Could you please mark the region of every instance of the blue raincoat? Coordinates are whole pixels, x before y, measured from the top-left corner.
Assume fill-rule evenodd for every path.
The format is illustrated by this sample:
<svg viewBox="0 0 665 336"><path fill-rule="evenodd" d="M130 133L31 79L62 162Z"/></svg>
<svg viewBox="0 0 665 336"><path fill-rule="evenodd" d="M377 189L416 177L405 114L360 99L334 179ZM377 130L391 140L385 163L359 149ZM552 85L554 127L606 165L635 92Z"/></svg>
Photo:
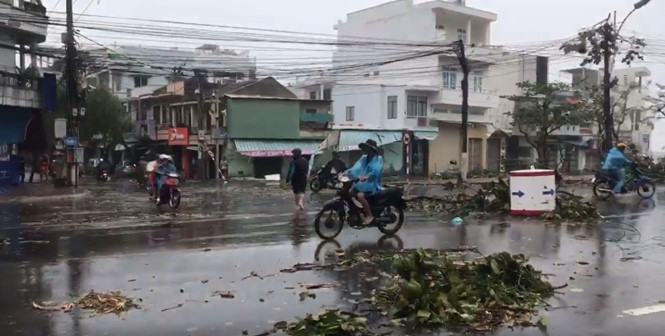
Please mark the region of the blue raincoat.
<svg viewBox="0 0 665 336"><path fill-rule="evenodd" d="M382 183L383 163L383 157L379 155L374 156L370 161L366 155L364 155L347 171L347 175L353 178L359 178L364 176L368 177L366 181L358 182L353 187L356 191L371 195L381 190Z"/></svg>
<svg viewBox="0 0 665 336"><path fill-rule="evenodd" d="M174 164L169 162L169 163L162 164L158 167L157 171L158 175L157 177L158 190L161 192L162 187L166 180L167 174L171 173L175 173L177 170Z"/></svg>
<svg viewBox="0 0 665 336"><path fill-rule="evenodd" d="M614 193L622 193L625 182L625 175L624 168L630 165L631 161L625 157L625 155L619 149L615 147L610 150L606 158L602 168L612 174L614 179L616 183L613 189Z"/></svg>
<svg viewBox="0 0 665 336"><path fill-rule="evenodd" d="M619 149L615 147L610 150L607 156L603 165L603 170L608 170L608 171L620 169L624 168L630 165L631 161L628 159L626 157Z"/></svg>

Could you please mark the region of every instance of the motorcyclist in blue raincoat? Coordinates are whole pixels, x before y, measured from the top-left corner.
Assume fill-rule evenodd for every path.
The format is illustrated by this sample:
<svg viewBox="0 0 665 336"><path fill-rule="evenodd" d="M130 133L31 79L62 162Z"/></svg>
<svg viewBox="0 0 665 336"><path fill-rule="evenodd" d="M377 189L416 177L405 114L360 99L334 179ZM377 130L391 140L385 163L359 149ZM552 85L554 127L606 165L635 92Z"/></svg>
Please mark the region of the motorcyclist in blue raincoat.
<svg viewBox="0 0 665 336"><path fill-rule="evenodd" d="M625 172L624 168L630 165L631 161L625 156L624 152L627 147L625 143L618 143L615 147L610 150L607 156L603 165L602 169L610 173L616 182L616 183L612 191L617 194L623 192L623 188L625 183Z"/></svg>
<svg viewBox="0 0 665 336"><path fill-rule="evenodd" d="M358 144L364 155L346 172L349 177L360 180L353 186L352 191L356 194L356 198L362 203L365 217L364 222L365 226L371 224L374 220L367 197L380 191L382 187L381 184L383 169L383 160L376 142L370 139L364 143Z"/></svg>

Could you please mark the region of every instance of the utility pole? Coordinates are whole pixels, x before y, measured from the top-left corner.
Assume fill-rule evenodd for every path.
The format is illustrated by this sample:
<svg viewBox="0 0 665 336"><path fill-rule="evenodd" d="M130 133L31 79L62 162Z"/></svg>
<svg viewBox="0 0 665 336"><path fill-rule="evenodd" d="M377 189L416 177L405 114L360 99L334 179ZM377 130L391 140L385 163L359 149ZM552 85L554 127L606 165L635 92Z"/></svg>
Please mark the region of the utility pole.
<svg viewBox="0 0 665 336"><path fill-rule="evenodd" d="M461 135L461 144L460 169L460 181L466 181L468 172L468 163L469 159L468 152L468 122L469 104L468 100L469 96L469 67L468 60L466 56L464 41L460 39L457 43L456 54L463 73L463 78L461 83L462 93L462 103L461 112L462 116Z"/></svg>
<svg viewBox="0 0 665 336"><path fill-rule="evenodd" d="M198 172L200 180L202 181L205 179L207 168L207 162L206 158L207 154L207 147L205 141L205 115L203 110L204 108L203 94L202 90L203 86L203 73L198 71L194 73L197 78L198 88L198 102L197 106L198 114L198 129L199 151L199 157Z"/></svg>
<svg viewBox="0 0 665 336"><path fill-rule="evenodd" d="M73 0L66 0L66 31L64 41L66 49L66 66L65 71L67 94L66 112L69 119L67 132L69 137L78 139L79 135L79 111L78 86L77 53L74 35ZM68 182L74 186L78 186L78 165L76 155L76 151L78 147L78 140L75 146L68 146L66 159L67 163L67 172Z"/></svg>

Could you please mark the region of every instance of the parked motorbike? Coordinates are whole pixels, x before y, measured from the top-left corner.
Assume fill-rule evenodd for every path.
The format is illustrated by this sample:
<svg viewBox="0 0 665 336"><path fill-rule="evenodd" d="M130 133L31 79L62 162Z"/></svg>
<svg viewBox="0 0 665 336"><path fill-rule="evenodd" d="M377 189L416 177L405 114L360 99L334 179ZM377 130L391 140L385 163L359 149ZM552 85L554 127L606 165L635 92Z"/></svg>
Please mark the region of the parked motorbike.
<svg viewBox="0 0 665 336"><path fill-rule="evenodd" d="M339 235L342 230L345 222L351 227L359 230L371 227L377 227L384 235L395 235L401 228L404 221L404 211L406 207L406 203L403 197L403 190L396 188L385 189L378 193L368 197L368 199L375 221L369 225L363 225L363 206L351 193L351 187L355 181L346 176L342 176L338 179L343 185L336 198L326 203L317 216L314 223L315 230L320 237L324 239L332 239Z"/></svg>
<svg viewBox="0 0 665 336"><path fill-rule="evenodd" d="M310 180L309 185L312 192L316 193L324 189L337 189L339 183L337 174L330 174L325 172L325 168L323 167L310 176Z"/></svg>
<svg viewBox="0 0 665 336"><path fill-rule="evenodd" d="M650 178L644 175L634 162L626 172L625 191L629 193L635 191L643 199L648 199L652 198L656 191L656 187ZM613 195L613 189L617 181L608 171L597 171L593 180L593 192L596 197L603 200L607 199Z"/></svg>
<svg viewBox="0 0 665 336"><path fill-rule="evenodd" d="M166 177L164 184L161 189L159 200L157 204L158 207L164 204L168 204L171 209L176 209L179 207L181 200L181 193L179 189L180 176L176 173L168 173Z"/></svg>

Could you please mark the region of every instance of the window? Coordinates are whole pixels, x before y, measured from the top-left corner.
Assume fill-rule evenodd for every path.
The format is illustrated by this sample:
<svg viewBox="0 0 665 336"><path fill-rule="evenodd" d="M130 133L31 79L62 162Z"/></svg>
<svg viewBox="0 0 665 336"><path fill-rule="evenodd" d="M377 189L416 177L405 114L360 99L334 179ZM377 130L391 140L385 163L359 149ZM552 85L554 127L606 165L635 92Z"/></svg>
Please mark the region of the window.
<svg viewBox="0 0 665 336"><path fill-rule="evenodd" d="M425 117L427 116L428 102L428 96L407 96L407 118Z"/></svg>
<svg viewBox="0 0 665 336"><path fill-rule="evenodd" d="M457 77L457 73L455 70L451 69L444 69L443 72L443 86L445 89L449 89L453 90L456 89Z"/></svg>
<svg viewBox="0 0 665 336"><path fill-rule="evenodd" d="M387 119L397 119L398 100L398 96L388 96L387 99Z"/></svg>
<svg viewBox="0 0 665 336"><path fill-rule="evenodd" d="M323 96L324 96L323 99L326 100L331 100L331 89L324 89Z"/></svg>
<svg viewBox="0 0 665 336"><path fill-rule="evenodd" d="M312 100L316 100L317 98L316 91L310 91L309 94L309 99Z"/></svg>
<svg viewBox="0 0 665 336"><path fill-rule="evenodd" d="M148 77L144 76L138 76L134 77L134 87L136 88L143 87L148 85Z"/></svg>
<svg viewBox="0 0 665 336"><path fill-rule="evenodd" d="M483 74L480 72L474 72L473 75L473 91L478 93L482 92L483 88Z"/></svg>
<svg viewBox="0 0 665 336"><path fill-rule="evenodd" d="M467 33L466 29L460 29L462 28L458 29L457 30L457 40L462 40L466 45L467 39Z"/></svg>
<svg viewBox="0 0 665 336"><path fill-rule="evenodd" d="M315 109L306 109L305 113L306 112L308 114L316 114L317 112L317 110Z"/></svg>
<svg viewBox="0 0 665 336"><path fill-rule="evenodd" d="M347 106L346 109L346 121L354 121L355 119L355 107L353 106Z"/></svg>

